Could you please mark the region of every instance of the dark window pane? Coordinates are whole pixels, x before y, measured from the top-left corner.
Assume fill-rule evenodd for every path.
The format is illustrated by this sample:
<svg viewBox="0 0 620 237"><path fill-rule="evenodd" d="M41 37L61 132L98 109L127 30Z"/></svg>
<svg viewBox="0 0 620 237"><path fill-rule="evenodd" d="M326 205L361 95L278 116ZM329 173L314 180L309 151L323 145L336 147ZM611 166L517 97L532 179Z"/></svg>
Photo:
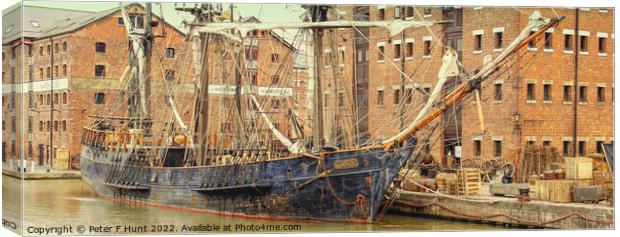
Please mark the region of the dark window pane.
<svg viewBox="0 0 620 237"><path fill-rule="evenodd" d="M394 47L394 57L395 59L399 59L401 56L401 45L399 44L395 44Z"/></svg>
<svg viewBox="0 0 620 237"><path fill-rule="evenodd" d="M502 155L502 142L500 141L494 141L495 149L495 156L497 157L501 157Z"/></svg>
<svg viewBox="0 0 620 237"><path fill-rule="evenodd" d="M503 99L502 89L503 85L501 84L495 84L495 100L498 101Z"/></svg>
<svg viewBox="0 0 620 237"><path fill-rule="evenodd" d="M596 153L603 153L602 149L604 148L602 148L603 144L603 141L597 141L596 144Z"/></svg>
<svg viewBox="0 0 620 237"><path fill-rule="evenodd" d="M535 85L530 83L528 84L527 85L527 99L530 100L535 100Z"/></svg>
<svg viewBox="0 0 620 237"><path fill-rule="evenodd" d="M481 141L477 140L475 141L474 142L474 155L477 156L481 156Z"/></svg>
<svg viewBox="0 0 620 237"><path fill-rule="evenodd" d="M572 44L573 38L572 40L572 35L566 34L565 37L565 49L566 51L570 51L574 49L572 49Z"/></svg>
<svg viewBox="0 0 620 237"><path fill-rule="evenodd" d="M96 52L99 53L105 53L106 51L106 44L102 42L96 42L95 44L96 48Z"/></svg>
<svg viewBox="0 0 620 237"><path fill-rule="evenodd" d="M166 57L169 58L174 58L175 56L175 49L173 48L167 48L166 51Z"/></svg>
<svg viewBox="0 0 620 237"><path fill-rule="evenodd" d="M175 75L175 71L173 70L166 70L165 74L165 78L167 81L171 81L174 80Z"/></svg>
<svg viewBox="0 0 620 237"><path fill-rule="evenodd" d="M535 39L533 39L528 42L528 47L531 48L535 48ZM536 32L531 31L533 32L530 32L530 36L534 34Z"/></svg>
<svg viewBox="0 0 620 237"><path fill-rule="evenodd" d="M580 36L580 40L579 44L580 43L579 47L581 52L587 52L588 50L588 37L586 36Z"/></svg>
<svg viewBox="0 0 620 237"><path fill-rule="evenodd" d="M431 41L427 40L425 41L424 42L424 55L426 56L430 56L431 54Z"/></svg>
<svg viewBox="0 0 620 237"><path fill-rule="evenodd" d="M104 77L105 75L105 66L103 65L96 65L95 68L95 76L98 77Z"/></svg>
<svg viewBox="0 0 620 237"><path fill-rule="evenodd" d="M599 53L606 53L606 38L602 37L600 37L599 40Z"/></svg>
<svg viewBox="0 0 620 237"><path fill-rule="evenodd" d="M584 141L579 141L578 145L578 149L579 153L578 151L579 156L585 156L586 154L586 142Z"/></svg>
<svg viewBox="0 0 620 237"><path fill-rule="evenodd" d="M495 35L495 48L498 49L503 48L503 32L496 32Z"/></svg>
<svg viewBox="0 0 620 237"><path fill-rule="evenodd" d="M564 87L564 92L563 97L564 101L571 101L572 99L572 88L573 87L566 85Z"/></svg>
<svg viewBox="0 0 620 237"><path fill-rule="evenodd" d="M103 93L96 93L95 96L95 104L100 104L98 105L104 104L105 100L105 94Z"/></svg>
<svg viewBox="0 0 620 237"><path fill-rule="evenodd" d="M551 99L551 85L547 84L545 85L544 86L544 91L543 100L548 101L552 100Z"/></svg>
<svg viewBox="0 0 620 237"><path fill-rule="evenodd" d="M579 101L582 102L587 102L587 87L585 86L580 86L579 91Z"/></svg>
<svg viewBox="0 0 620 237"><path fill-rule="evenodd" d="M406 42L406 47L405 49L406 53L406 57L413 57L413 43L411 42L407 43Z"/></svg>
<svg viewBox="0 0 620 237"><path fill-rule="evenodd" d="M393 99L394 105L399 105L400 103L400 89L396 89L395 91L394 89L394 95L393 93L394 98Z"/></svg>
<svg viewBox="0 0 620 237"><path fill-rule="evenodd" d="M552 49L552 33L550 32L546 32L545 35L545 43L544 45L545 49Z"/></svg>
<svg viewBox="0 0 620 237"><path fill-rule="evenodd" d="M597 87L597 102L605 102L604 87Z"/></svg>

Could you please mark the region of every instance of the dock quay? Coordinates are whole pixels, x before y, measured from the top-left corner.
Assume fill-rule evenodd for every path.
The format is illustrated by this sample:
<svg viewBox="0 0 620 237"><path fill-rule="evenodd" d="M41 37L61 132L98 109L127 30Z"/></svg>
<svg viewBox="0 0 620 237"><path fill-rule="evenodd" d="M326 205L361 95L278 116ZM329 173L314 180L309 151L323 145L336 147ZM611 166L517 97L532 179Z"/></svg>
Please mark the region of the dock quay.
<svg viewBox="0 0 620 237"><path fill-rule="evenodd" d="M28 165L25 170L20 170L18 166L9 164L3 164L2 170L2 174L7 176L19 179L30 180L53 179L81 179L81 174L79 170L61 170L50 167L44 167L38 166Z"/></svg>
<svg viewBox="0 0 620 237"><path fill-rule="evenodd" d="M583 229L614 229L614 208L603 204L563 203L554 203L546 201L521 201L516 198L489 196L454 196L437 193L425 192L416 192L400 190L389 210L408 215L424 216L438 218L452 219L518 227L524 228Z"/></svg>

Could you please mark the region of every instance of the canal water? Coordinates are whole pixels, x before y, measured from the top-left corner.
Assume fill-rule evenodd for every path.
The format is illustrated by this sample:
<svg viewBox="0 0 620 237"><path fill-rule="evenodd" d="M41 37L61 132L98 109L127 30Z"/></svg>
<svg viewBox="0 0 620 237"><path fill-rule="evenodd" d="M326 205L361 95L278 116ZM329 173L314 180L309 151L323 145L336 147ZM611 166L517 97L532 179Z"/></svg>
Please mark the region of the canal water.
<svg viewBox="0 0 620 237"><path fill-rule="evenodd" d="M136 228L146 226L146 233L171 231L172 227L176 233L201 233L208 232L223 233L227 225L231 225L230 232L251 232L255 230L271 232L341 232L441 230L488 230L497 229L502 227L483 224L407 216L394 214L388 214L378 223L368 224L296 222L271 221L221 217L188 211L133 205L99 198L87 184L81 180L26 180L24 184L24 234L33 235L47 227L72 227L71 232L65 231L64 235L79 234L77 229L80 225L84 226L84 234L103 234L126 233L125 230L145 233ZM20 188L19 180L3 175L3 219L15 220L18 225ZM105 231L105 227L110 227L108 232L94 232L100 227L99 231Z"/></svg>

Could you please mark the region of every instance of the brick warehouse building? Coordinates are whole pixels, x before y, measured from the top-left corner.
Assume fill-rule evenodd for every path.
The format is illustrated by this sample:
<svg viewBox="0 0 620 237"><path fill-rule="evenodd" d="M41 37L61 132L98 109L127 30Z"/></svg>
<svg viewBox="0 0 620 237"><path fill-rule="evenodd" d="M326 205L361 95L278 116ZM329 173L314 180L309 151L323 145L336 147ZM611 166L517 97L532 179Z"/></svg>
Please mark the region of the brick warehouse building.
<svg viewBox="0 0 620 237"><path fill-rule="evenodd" d="M92 122L90 115L104 115L113 107L120 107L113 115L127 116L126 107L118 104L119 79L127 63L128 47L124 24L120 10L116 8L100 12L91 12L28 6L23 6L23 38L21 38L22 16L21 7L3 14L3 134L3 161L20 157L39 165L52 165L56 149L68 149L72 158L79 156L82 128ZM185 60L188 50L184 33L155 17L160 24L152 29L156 36L152 62L152 105L155 117L171 118L171 110L156 107L165 104L164 88L173 82L180 92L175 99L184 120L191 121L193 98L193 68L182 68L180 61ZM292 50L281 39L271 34L259 33L256 52L266 52L257 55L257 61L253 70L257 74L271 74L271 56L274 49L279 51ZM306 77L304 66L297 64L286 73L294 76L298 88L288 88L293 96L298 97ZM143 25L144 8L137 4L133 4L127 9L133 24ZM256 84L273 84L268 75L256 75ZM53 149L50 149L50 139L53 139ZM22 81L22 67L25 71Z"/></svg>
<svg viewBox="0 0 620 237"><path fill-rule="evenodd" d="M96 13L80 11L28 6L23 6L23 39L20 34L22 7L17 8L3 15L4 20L3 55L3 144L4 157L16 158L20 151L24 151L24 157L40 165L49 165L53 160L56 149L68 149L72 158L79 154L82 128L90 122L88 116L105 111L115 103L114 98L118 95L119 79L127 63L128 47L124 24L120 10L116 8ZM181 47L185 37L183 33L165 22L154 28L154 32L161 35L166 32L164 37L157 37L154 55L167 55L160 63L153 62L153 68L163 67L170 71L174 60L181 57L184 51ZM128 13L136 25L143 25L143 8L137 4L128 8ZM151 75L154 81L163 81L162 71L153 70ZM126 115L126 110L117 110L116 115ZM53 149L50 149L50 138L53 142ZM187 76L183 81L192 80Z"/></svg>
<svg viewBox="0 0 620 237"><path fill-rule="evenodd" d="M401 123L393 118L404 110L405 122L410 121L417 110L412 106L396 107L404 99L406 105L419 103L425 99L422 92L434 87L441 61L442 52L438 47L437 40L456 49L463 65L470 73L481 65L485 55L497 56L524 27L530 14L537 9L546 17L561 15L566 17L559 25L519 52L513 67L486 81L482 88L482 106L486 131L482 134L475 104L471 102L458 105L448 110L438 125L441 131L428 139L433 146L430 152L442 163L447 163L447 154L455 155L455 146L462 146L462 159L486 160L494 158L518 161L527 145L554 146L566 156L573 156L573 145L577 146L576 155L598 152L602 143L613 143L613 60L614 38L612 9L564 8L549 9L476 7L420 7L375 5L371 6L339 6L329 16L333 19L360 20L454 20L450 24L435 25L429 28L409 29L400 34L390 37L384 29L354 30L350 29L329 31L323 45L334 45L325 52L324 57L338 60L345 90L356 91L354 107L345 108L361 121L354 133L358 139L382 139L398 130ZM449 78L445 92L461 82ZM577 132L573 135L575 100ZM400 76L399 70L412 77L412 82ZM578 94L573 93L576 73ZM329 85L330 75L325 75L324 84ZM574 24L578 13L579 25ZM333 101L325 94L325 101ZM574 66L577 55L578 67ZM576 36L580 42L575 45Z"/></svg>
<svg viewBox="0 0 620 237"><path fill-rule="evenodd" d="M613 62L614 54L613 9L575 9L561 8L554 11L547 9L538 9L543 15L551 17L557 14L567 17L554 29L550 29L535 43L529 45L514 70L489 84L482 94L486 101L483 106L488 133L483 136L475 136L479 131L475 113L476 108L472 106L463 110L464 157L470 156L516 158L523 155L523 149L527 144L544 145L555 147L565 156L582 156L594 152L601 152L601 143L614 143L613 125L614 83ZM463 64L468 68L474 68L480 66L482 54L497 55L497 38L500 34L507 39L514 38L527 22L527 17L534 9L522 9L525 14L509 9L485 8L464 8ZM504 21L496 22L491 20L499 13ZM477 38L483 42L481 50L476 50ZM577 126L576 139L573 132L575 118ZM579 66L575 68L575 56ZM576 119L574 112L575 106L577 111ZM576 26L577 15L580 20ZM472 126L465 125L468 120ZM579 43L575 44L575 37Z"/></svg>
<svg viewBox="0 0 620 237"><path fill-rule="evenodd" d="M578 34L580 42L588 43L574 45L576 9L556 8L555 12L548 9L538 9L546 16L562 15L567 18L557 27L523 51L517 66L497 78L490 78L482 88L483 110L487 132L481 134L476 108L472 103L466 103L459 112L459 106L444 116L440 123L441 133L434 132L432 154L445 163L447 153L454 154L455 146L462 145L462 159L488 159L496 157L517 161L527 143L553 146L571 156L574 144L579 155L597 151L598 144L613 142L613 45L614 36L612 28L613 9L577 9L580 17ZM401 121L390 119L403 111L405 125L416 111L412 106L395 107L401 101L410 106L424 100L424 93L433 87L441 61L441 52L436 41L440 40L456 49L465 68L470 72L480 65L484 55L496 56L521 30L533 9L477 7L425 7L389 6L340 6L329 16L334 19L361 20L408 20L421 18L427 20L452 19L454 23L407 30L401 35L390 37L384 29L360 29L366 37L351 29L326 31L323 43L323 76L326 141L333 143L383 139L399 130ZM83 119L97 106L91 106L96 90L81 94L68 90L68 107L76 103L71 98L81 96L87 104L73 107L73 111L79 108L85 113L65 112L77 116L67 119L67 128L77 130L64 133L67 139L55 138L55 146L67 141L79 141ZM49 118L48 92L34 98L41 101L34 106L48 106L31 114L34 122L33 131L33 151L29 157L40 157L37 147L48 143L50 133L46 131ZM4 144L9 157L15 156L17 149L11 149L12 144L21 139L12 127L19 127L20 119L11 120L11 109L21 111L10 103L11 93L3 89ZM273 60L273 52L259 53L258 64L270 66L256 75L259 85L273 84L274 72L281 60ZM294 95L299 101L303 99L306 75L302 68L296 68L290 72L296 75ZM10 53L10 44L5 43L3 49L3 84L11 83ZM67 67L69 85L83 89L89 82L74 75L70 62ZM106 72L107 83L98 83L98 89L116 80L123 69ZM573 143L573 106L577 98L577 143ZM578 94L574 95L574 56L578 56ZM45 74L48 65L34 67L34 81L41 81L37 74ZM84 66L84 77L92 77L94 64ZM116 41L124 47L126 40L121 31ZM396 68L411 76L413 81L401 77ZM39 58L41 47L34 47L33 58ZM117 16L111 14L108 21L118 25ZM79 153L79 145L73 145L71 155ZM126 58L126 47L115 54ZM451 78L448 89L460 82ZM91 13L69 11L80 17ZM51 71L62 74L64 67L58 64L59 69ZM91 47L96 40L89 39L86 47ZM61 108L64 95L57 94ZM64 124L60 119L57 126L61 132ZM47 53L46 43L42 42L44 57ZM14 75L20 75L20 67L16 65ZM124 63L114 67L106 66L107 70L120 68ZM355 97L353 102L339 98ZM15 57L19 66L20 55L18 51ZM272 109L277 110L279 103L273 103ZM351 120L360 120L358 125L352 124ZM262 37L268 40L279 40L269 37ZM184 50L176 49L178 55ZM19 92L14 100L19 101ZM55 128L52 122L49 129Z"/></svg>

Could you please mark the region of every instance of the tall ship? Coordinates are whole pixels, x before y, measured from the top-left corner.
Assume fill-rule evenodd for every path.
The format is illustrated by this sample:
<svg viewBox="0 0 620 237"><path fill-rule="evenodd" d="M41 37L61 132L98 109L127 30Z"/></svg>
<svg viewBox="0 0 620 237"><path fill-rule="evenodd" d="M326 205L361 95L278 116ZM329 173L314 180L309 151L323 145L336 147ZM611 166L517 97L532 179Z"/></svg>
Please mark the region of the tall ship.
<svg viewBox="0 0 620 237"><path fill-rule="evenodd" d="M90 116L93 122L83 130L80 163L82 177L98 195L118 201L129 200L157 206L169 206L223 216L283 220L292 219L367 223L377 221L391 203L390 188L398 188L397 178L405 166L419 162L420 152L424 150L417 137L438 118L451 106L466 99L479 99L479 88L484 81L505 66L507 59L516 55L519 50L561 21L562 17L546 18L536 11L530 16L528 25L496 58L486 57L482 67L469 73L459 64L457 52L448 45L440 46L443 56L435 85L424 101L402 105L418 107L410 122L401 121L401 130L383 139L366 139L358 137L347 139L329 139L333 137L347 137L348 133L335 126L325 129L325 105L342 103L346 98L321 96L325 90L322 70L325 60L324 53L325 32L342 28L353 29L360 33L370 28L384 28L393 36L409 28L425 28L450 21L330 21L329 14L338 14L331 6L306 5L305 21L286 23L237 22L223 16L223 8L210 4L177 8L195 15L193 22L187 22L190 62L180 62L194 66L194 84L192 101L182 105L191 104L193 112L188 120L178 111L177 90L172 84L163 96L152 96L151 91L151 62L153 42L158 39L153 35L151 5L146 3L145 28L125 23L129 46L129 63L121 77L122 93L118 105L126 106L127 116L116 116L117 107L111 108L109 113ZM278 88L256 86L253 77L244 70L253 61L242 52L254 43L245 36L257 30L267 31L281 29L297 29L298 48L305 47L309 72L305 103L301 103L291 96L276 105L281 107L276 114L267 109L269 100L259 95L287 93ZM446 93L442 92L447 79L459 77L463 82ZM153 109L170 110L170 118L156 117ZM133 22L125 8L121 6L124 22ZM359 115L347 122L348 128L357 123L357 119L368 115ZM224 52L219 57L212 57L213 52ZM286 74L277 80L285 80Z"/></svg>

